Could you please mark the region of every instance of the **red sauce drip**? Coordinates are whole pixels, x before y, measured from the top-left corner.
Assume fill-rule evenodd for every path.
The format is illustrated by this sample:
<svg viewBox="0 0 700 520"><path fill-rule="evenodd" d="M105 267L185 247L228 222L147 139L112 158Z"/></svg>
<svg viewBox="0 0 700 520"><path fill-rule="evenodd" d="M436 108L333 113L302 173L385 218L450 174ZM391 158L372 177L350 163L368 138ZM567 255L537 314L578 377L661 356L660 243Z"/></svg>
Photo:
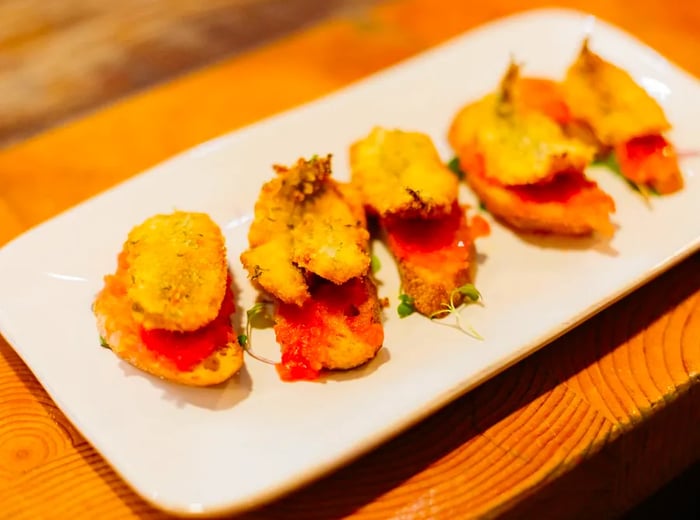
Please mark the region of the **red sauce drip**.
<svg viewBox="0 0 700 520"><path fill-rule="evenodd" d="M582 172L577 172L576 171L558 173L554 178L549 181L531 185L515 186L510 186L506 188L516 195L522 200L526 202L541 203L558 203L565 204L572 198L585 189L595 187L595 183L586 179Z"/></svg>
<svg viewBox="0 0 700 520"><path fill-rule="evenodd" d="M643 136L634 138L616 147L615 151L622 173L629 179L638 184L645 184L656 178L662 177L664 172L678 170L676 153L673 147L663 136L657 134Z"/></svg>
<svg viewBox="0 0 700 520"><path fill-rule="evenodd" d="M367 286L363 279L355 278L339 286L323 280L312 292L312 297L301 306L282 303L278 306L275 330L276 338L282 349L282 362L276 366L282 381L317 380L324 365L324 351L342 326L348 326L350 333L360 341L380 345L383 339L381 324L373 323L371 313L366 310L370 297Z"/></svg>
<svg viewBox="0 0 700 520"><path fill-rule="evenodd" d="M453 263L463 263L468 261L473 237L464 210L456 202L450 213L446 216L432 219L410 218L387 218L382 222L387 233L388 245L397 260L410 259L411 263L430 266L439 266L446 262Z"/></svg>
<svg viewBox="0 0 700 520"><path fill-rule="evenodd" d="M480 237L484 237L489 235L491 230L489 222L479 215L476 215L472 217L470 224L470 229L472 238L475 239Z"/></svg>
<svg viewBox="0 0 700 520"><path fill-rule="evenodd" d="M235 340L235 335L231 324L230 317L235 311L234 300L230 275L227 284L227 289L217 317L207 325L195 331L187 332L170 331L161 329L148 330L141 328L140 333L142 342L148 349L173 362L178 370L185 371L191 370L200 362L211 355L219 348Z"/></svg>

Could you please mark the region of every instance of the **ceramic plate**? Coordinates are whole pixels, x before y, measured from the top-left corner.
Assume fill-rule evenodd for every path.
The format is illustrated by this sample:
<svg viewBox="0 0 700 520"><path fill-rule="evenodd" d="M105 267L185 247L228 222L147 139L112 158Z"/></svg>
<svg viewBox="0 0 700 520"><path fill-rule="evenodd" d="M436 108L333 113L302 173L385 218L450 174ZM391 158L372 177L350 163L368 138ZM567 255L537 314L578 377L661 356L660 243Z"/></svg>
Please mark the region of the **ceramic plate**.
<svg viewBox="0 0 700 520"><path fill-rule="evenodd" d="M682 164L687 187L682 192L646 203L613 174L592 169L590 173L617 201L617 232L611 241L523 239L494 222L492 234L478 243L482 259L476 282L484 297L484 305L465 308L461 315L485 338L482 342L416 315L400 320L395 312L399 280L391 260L379 246L381 294L392 299L386 312L385 347L369 366L318 382L280 383L274 368L247 357L246 368L224 387L194 390L156 380L123 363L100 345L90 306L104 274L114 271L117 254L130 228L152 214L178 209L208 211L225 231L241 309L249 307L255 297L239 262L258 189L272 174L271 163L292 163L297 157L332 152L336 178L348 179L348 145L377 125L419 130L431 134L446 161L451 157L445 137L451 117L461 105L493 89L513 54L529 74L560 77L577 52L584 34L592 34L591 48L624 67L661 102L674 126L670 136L680 150L697 148L700 131L700 88L697 81L627 34L578 12L550 10L530 12L487 25L328 97L195 148L72 209L16 239L0 251L0 329L69 419L136 491L158 507L180 514L238 511L266 502L358 456L540 347L694 251L700 246L700 160L686 158ZM255 332L256 350L272 358L279 355L271 330ZM463 200L475 202L464 189Z"/></svg>

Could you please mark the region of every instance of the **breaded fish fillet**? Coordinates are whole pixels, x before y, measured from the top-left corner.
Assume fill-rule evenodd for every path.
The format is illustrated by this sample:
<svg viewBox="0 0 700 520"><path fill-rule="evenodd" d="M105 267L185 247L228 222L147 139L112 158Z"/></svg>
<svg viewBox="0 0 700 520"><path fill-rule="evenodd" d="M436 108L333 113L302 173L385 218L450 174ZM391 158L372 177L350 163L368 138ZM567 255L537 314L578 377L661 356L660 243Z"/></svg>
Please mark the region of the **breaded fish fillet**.
<svg viewBox="0 0 700 520"><path fill-rule="evenodd" d="M163 329L177 331L190 331L198 329L216 317L226 290L227 268L224 240L219 228L208 215L201 213L180 212L153 216L134 228L129 234L124 249L128 266L128 297L132 304L134 319L146 329Z"/></svg>
<svg viewBox="0 0 700 520"><path fill-rule="evenodd" d="M586 39L576 60L567 71L563 86L565 97L573 116L588 123L603 145L612 146L636 137L661 133L669 129L670 125L660 105L625 71L606 61L590 50Z"/></svg>
<svg viewBox="0 0 700 520"><path fill-rule="evenodd" d="M352 144L350 150L353 183L360 191L366 207L374 213L385 217L391 215L426 217L444 215L449 212L457 196L458 186L458 179L446 169L434 145L428 136L421 133L375 127L367 137Z"/></svg>
<svg viewBox="0 0 700 520"><path fill-rule="evenodd" d="M493 215L516 229L570 235L587 235L597 231L606 236L614 230L609 214L615 210L614 201L593 182L585 178L584 169L594 156L595 148L567 136L560 125L568 121L568 114L560 98L549 103L541 99L533 88L544 81L525 80L521 88L518 67L511 64L497 92L461 110L453 121L449 134L449 140L457 155L468 184ZM547 88L548 93L557 94L557 88Z"/></svg>
<svg viewBox="0 0 700 520"><path fill-rule="evenodd" d="M591 51L586 40L576 60L568 69L563 86L566 100L571 109L573 117L589 127L599 143L600 152L605 153L612 148L615 152L622 175L640 187L648 187L663 195L682 189L684 183L674 147L661 135L671 128L661 106L626 72Z"/></svg>
<svg viewBox="0 0 700 520"><path fill-rule="evenodd" d="M277 176L263 186L255 206L255 216L248 235L250 248L241 255L241 260L251 279L258 287L285 302L301 306L310 296L307 278L313 274L338 284L366 274L369 268L369 236L363 209L357 193L351 187L338 183L329 177L331 172L330 157L324 158L301 159L291 168L276 166Z"/></svg>
<svg viewBox="0 0 700 520"><path fill-rule="evenodd" d="M448 140L458 156L465 151L476 149L483 158L485 175L506 186L532 184L552 179L559 172L569 170L583 170L592 159L595 151L592 147L565 135L559 124L549 116L537 110L527 109L518 94L519 67L515 64L511 64L502 81L497 92L490 94L475 102L467 105L458 112L449 129Z"/></svg>
<svg viewBox="0 0 700 520"><path fill-rule="evenodd" d="M420 133L374 128L368 136L352 144L350 154L352 183L363 195L363 201L369 212L377 216L388 246L397 262L402 285L402 291L413 300L414 308L422 314L429 316L442 310L449 301L452 290L466 284L471 278L472 261L475 250L464 210L458 204L458 180L440 158L429 136ZM461 304L461 294L452 298L455 304Z"/></svg>

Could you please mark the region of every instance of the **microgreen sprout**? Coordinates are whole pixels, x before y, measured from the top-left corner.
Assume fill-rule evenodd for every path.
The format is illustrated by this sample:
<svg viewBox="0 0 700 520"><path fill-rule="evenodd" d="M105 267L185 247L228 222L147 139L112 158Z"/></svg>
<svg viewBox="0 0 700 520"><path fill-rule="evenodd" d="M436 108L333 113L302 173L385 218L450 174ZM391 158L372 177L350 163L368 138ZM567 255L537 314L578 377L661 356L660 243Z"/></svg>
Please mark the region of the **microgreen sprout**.
<svg viewBox="0 0 700 520"><path fill-rule="evenodd" d="M409 295L402 293L399 297L400 302L397 308L397 312L400 318L407 317L415 312L414 301Z"/></svg>
<svg viewBox="0 0 700 520"><path fill-rule="evenodd" d="M447 167L461 180L465 178L465 172L461 168L459 159L456 155L447 163Z"/></svg>
<svg viewBox="0 0 700 520"><path fill-rule="evenodd" d="M433 313L428 317L431 319L441 318L451 314L455 316L455 325L450 325L466 334L480 340L484 339L472 326L463 323L459 313L459 309L468 299L472 304L482 299L481 295L473 284L467 283L462 286L455 288L450 292L449 303L444 304L444 308ZM457 295L463 296L463 302L458 306L455 305L454 300Z"/></svg>
<svg viewBox="0 0 700 520"><path fill-rule="evenodd" d="M246 311L246 320L245 333L238 336L239 343L244 350L255 359L265 363L274 365L278 363L263 356L256 354L251 350L252 344L252 328L266 328L272 324L273 320L267 311L267 304L263 302L257 302Z"/></svg>
<svg viewBox="0 0 700 520"><path fill-rule="evenodd" d="M381 263L379 259L376 255L377 254L372 253L370 257L370 267L372 274L376 274L381 268Z"/></svg>
<svg viewBox="0 0 700 520"><path fill-rule="evenodd" d="M659 194L657 190L650 186L636 183L623 175L618 159L614 151L604 156L596 158L591 164L594 166L601 166L606 168L626 182L631 189L639 194L647 205L650 205L650 196L658 196Z"/></svg>

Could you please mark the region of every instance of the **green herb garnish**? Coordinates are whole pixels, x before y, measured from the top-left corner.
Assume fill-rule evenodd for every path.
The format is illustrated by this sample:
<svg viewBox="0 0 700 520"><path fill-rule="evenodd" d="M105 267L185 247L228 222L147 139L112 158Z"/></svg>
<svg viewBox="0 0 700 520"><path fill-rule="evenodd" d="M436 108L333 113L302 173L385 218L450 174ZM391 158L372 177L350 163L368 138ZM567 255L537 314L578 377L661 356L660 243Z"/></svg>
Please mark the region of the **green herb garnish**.
<svg viewBox="0 0 700 520"><path fill-rule="evenodd" d="M273 318L268 314L266 303L262 302L257 302L246 311L246 320L245 333L238 336L239 342L243 349L254 358L265 363L274 365L276 362L262 356L256 354L251 350L252 344L252 334L253 328L265 328L274 324Z"/></svg>
<svg viewBox="0 0 700 520"><path fill-rule="evenodd" d="M381 263L378 257L373 253L372 253L370 257L370 268L372 273L375 274L381 269Z"/></svg>
<svg viewBox="0 0 700 520"><path fill-rule="evenodd" d="M455 306L454 299L459 294L472 303L478 302L482 298L480 293L473 284L467 283L460 287L453 289L450 293L449 303L444 304L445 308L435 312L428 317L434 319L444 317L451 314L455 316L455 322L454 327L466 334L480 340L484 339L474 328L469 325L462 322L459 312L459 308L465 304L465 299L460 306Z"/></svg>
<svg viewBox="0 0 700 520"><path fill-rule="evenodd" d="M102 348L111 349L110 345L107 343L106 339L102 336L99 337L100 345Z"/></svg>
<svg viewBox="0 0 700 520"><path fill-rule="evenodd" d="M591 164L591 166L600 166L608 169L622 179L631 189L639 194L643 198L645 202L649 203L650 196L658 196L659 194L657 190L650 186L642 184L638 184L628 178L623 174L618 160L614 151L612 151L604 156L595 158Z"/></svg>
<svg viewBox="0 0 700 520"><path fill-rule="evenodd" d="M463 180L466 176L465 172L461 168L459 158L455 156L447 163L447 167L459 178L457 179Z"/></svg>
<svg viewBox="0 0 700 520"><path fill-rule="evenodd" d="M397 308L397 312L400 318L404 318L414 313L415 312L414 301L411 297L406 294L402 293L399 297L400 302Z"/></svg>

